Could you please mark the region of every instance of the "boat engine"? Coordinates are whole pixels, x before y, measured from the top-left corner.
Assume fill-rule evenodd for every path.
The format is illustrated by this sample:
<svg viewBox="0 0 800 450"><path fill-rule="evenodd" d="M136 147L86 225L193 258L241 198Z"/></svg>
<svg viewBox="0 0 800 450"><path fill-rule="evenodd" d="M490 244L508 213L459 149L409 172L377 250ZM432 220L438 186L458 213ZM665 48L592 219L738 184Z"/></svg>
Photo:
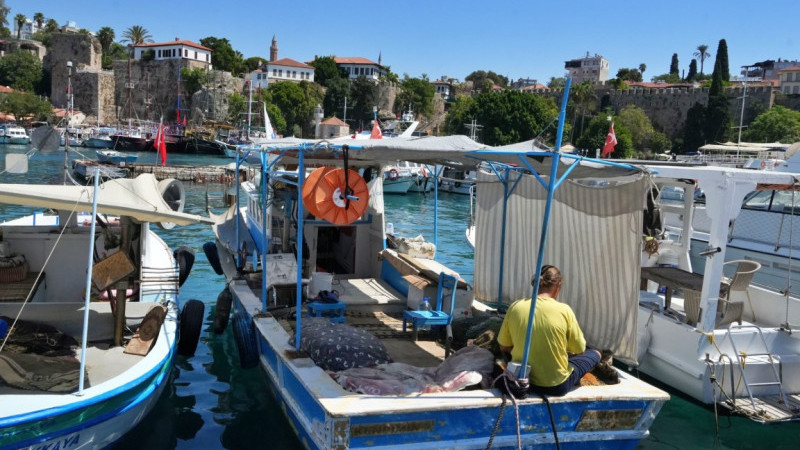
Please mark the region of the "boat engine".
<svg viewBox="0 0 800 450"><path fill-rule="evenodd" d="M179 212L183 212L186 200L185 189L182 183L178 180L169 178L159 181L158 188L164 201L174 211ZM172 229L175 225L174 223L166 222L160 222L159 225L164 229Z"/></svg>

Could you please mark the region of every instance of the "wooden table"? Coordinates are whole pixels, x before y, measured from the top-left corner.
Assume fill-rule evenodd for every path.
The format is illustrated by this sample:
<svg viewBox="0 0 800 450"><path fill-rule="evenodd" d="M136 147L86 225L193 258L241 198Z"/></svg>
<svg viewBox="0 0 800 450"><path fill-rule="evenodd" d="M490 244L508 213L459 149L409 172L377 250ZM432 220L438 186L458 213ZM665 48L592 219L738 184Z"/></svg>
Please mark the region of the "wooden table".
<svg viewBox="0 0 800 450"><path fill-rule="evenodd" d="M672 267L645 267L641 269L641 289L646 290L647 279L666 287L665 298L665 309L669 309L671 302L672 293L675 289L686 290L686 289L698 291L702 291L703 276Z"/></svg>

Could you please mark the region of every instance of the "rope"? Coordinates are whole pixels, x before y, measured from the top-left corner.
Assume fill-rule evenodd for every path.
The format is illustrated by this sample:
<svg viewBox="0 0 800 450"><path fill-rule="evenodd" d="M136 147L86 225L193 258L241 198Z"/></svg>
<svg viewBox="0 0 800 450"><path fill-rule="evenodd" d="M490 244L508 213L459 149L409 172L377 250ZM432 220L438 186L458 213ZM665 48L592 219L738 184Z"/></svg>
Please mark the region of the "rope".
<svg viewBox="0 0 800 450"><path fill-rule="evenodd" d="M486 450L490 450L492 447L493 441L499 428L500 421L504 415L505 408L507 401L507 397L504 393L502 396L502 402L500 407L500 411L493 427L491 435L489 440L487 444Z"/></svg>
<svg viewBox="0 0 800 450"><path fill-rule="evenodd" d="M544 395L539 395L544 401L547 407L548 411L555 442L556 448L560 450L560 443L558 437L557 431L553 414L550 402L548 397Z"/></svg>

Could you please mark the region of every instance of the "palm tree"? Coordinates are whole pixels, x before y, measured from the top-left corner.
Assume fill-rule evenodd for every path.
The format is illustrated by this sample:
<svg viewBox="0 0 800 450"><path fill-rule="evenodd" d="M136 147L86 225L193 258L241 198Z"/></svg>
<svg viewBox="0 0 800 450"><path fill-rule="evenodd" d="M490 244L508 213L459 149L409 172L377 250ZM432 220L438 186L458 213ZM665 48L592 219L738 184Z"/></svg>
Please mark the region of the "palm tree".
<svg viewBox="0 0 800 450"><path fill-rule="evenodd" d="M58 22L54 19L50 18L52 19L47 20L46 24L45 25L45 31L49 33L54 33L58 31L59 27Z"/></svg>
<svg viewBox="0 0 800 450"><path fill-rule="evenodd" d="M701 64L700 71L701 75L703 74L704 60L712 55L706 51L708 50L708 45L702 44L697 47L697 51L693 55L700 59L700 66Z"/></svg>
<svg viewBox="0 0 800 450"><path fill-rule="evenodd" d="M133 54L133 48L137 45L145 43L153 42L152 37L147 30L143 27L139 25L134 25L127 29L123 33L123 43L128 42L130 50L130 54L131 58Z"/></svg>
<svg viewBox="0 0 800 450"><path fill-rule="evenodd" d="M643 77L643 75L647 67L645 63L640 63L639 68L640 73L641 73Z"/></svg>
<svg viewBox="0 0 800 450"><path fill-rule="evenodd" d="M38 28L41 29L43 26L45 19L45 18L43 14L44 13L38 12L34 14L33 19L36 23Z"/></svg>
<svg viewBox="0 0 800 450"><path fill-rule="evenodd" d="M98 30L96 37L100 41L103 52L106 53L109 51L110 46L114 41L115 37L115 33L113 29L106 26Z"/></svg>
<svg viewBox="0 0 800 450"><path fill-rule="evenodd" d="M580 83L576 84L571 92L571 95L576 103L576 110L573 120L572 134L571 141L575 142L573 138L576 130L576 124L578 115L577 110L580 109L581 113L581 127L580 134L583 134L583 124L587 109L590 104L590 101L594 100L596 97L594 84L590 81L587 80Z"/></svg>
<svg viewBox="0 0 800 450"><path fill-rule="evenodd" d="M21 30L22 26L26 23L27 17L23 14L20 13L15 16L15 22L17 26L17 39L19 40L21 37Z"/></svg>

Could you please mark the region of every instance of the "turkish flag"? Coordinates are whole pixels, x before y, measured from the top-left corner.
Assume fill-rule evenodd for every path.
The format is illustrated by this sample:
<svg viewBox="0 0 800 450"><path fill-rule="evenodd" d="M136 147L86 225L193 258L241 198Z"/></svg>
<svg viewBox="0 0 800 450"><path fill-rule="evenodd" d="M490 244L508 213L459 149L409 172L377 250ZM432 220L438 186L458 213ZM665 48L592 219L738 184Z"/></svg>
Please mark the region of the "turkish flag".
<svg viewBox="0 0 800 450"><path fill-rule="evenodd" d="M605 158L613 152L616 144L617 144L617 139L615 135L613 122L612 122L608 133L605 142L601 155L601 157Z"/></svg>
<svg viewBox="0 0 800 450"><path fill-rule="evenodd" d="M166 165L166 145L164 133L164 129L163 124L159 124L159 126L154 142L154 147L160 156L161 160L161 165L164 166Z"/></svg>
<svg viewBox="0 0 800 450"><path fill-rule="evenodd" d="M378 123L377 118L374 122L374 124L373 128L371 132L370 139L382 139L382 133L378 125Z"/></svg>

